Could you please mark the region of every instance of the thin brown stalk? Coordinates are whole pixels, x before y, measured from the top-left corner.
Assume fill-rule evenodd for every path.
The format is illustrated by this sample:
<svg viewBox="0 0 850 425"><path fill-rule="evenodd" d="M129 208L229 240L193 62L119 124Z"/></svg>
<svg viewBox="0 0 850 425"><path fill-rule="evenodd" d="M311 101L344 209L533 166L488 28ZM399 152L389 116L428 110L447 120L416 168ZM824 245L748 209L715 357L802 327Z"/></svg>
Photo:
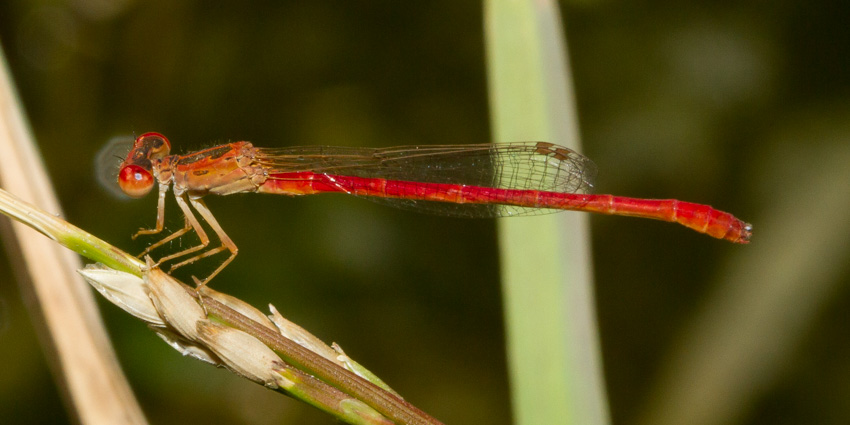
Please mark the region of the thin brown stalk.
<svg viewBox="0 0 850 425"><path fill-rule="evenodd" d="M88 424L144 424L146 421L118 364L97 311L91 291L75 271L81 266L78 257L71 252L32 232L19 222L4 227L3 239L13 258L22 292L30 295L28 299L34 300L29 309L35 323L42 324L41 341L55 355L52 359L58 386L77 422ZM31 135L1 50L0 51L0 152L0 185L27 200L43 206L56 214L62 214L58 202Z"/></svg>

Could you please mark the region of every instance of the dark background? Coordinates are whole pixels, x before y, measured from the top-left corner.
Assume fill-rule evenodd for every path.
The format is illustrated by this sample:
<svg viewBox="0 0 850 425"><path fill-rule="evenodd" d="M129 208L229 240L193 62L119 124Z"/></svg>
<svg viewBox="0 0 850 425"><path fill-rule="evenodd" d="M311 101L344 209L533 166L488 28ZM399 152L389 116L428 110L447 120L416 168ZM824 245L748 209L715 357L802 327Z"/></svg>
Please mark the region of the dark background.
<svg viewBox="0 0 850 425"><path fill-rule="evenodd" d="M322 145L371 146L489 142L489 130L481 4L477 2L321 2L11 1L0 2L0 40L68 221L133 253L143 250L147 240L130 241L130 234L155 222L155 199L115 200L94 179L96 153L110 138L156 131L168 136L178 154L228 141L249 140L259 146ZM742 250L759 250L759 223L785 195L784 184L803 184L819 163L809 155L846 145L848 114L850 39L845 2L657 2L562 1L586 154L600 166L599 192L710 203L756 224L750 247L732 246L668 224L624 218L596 217L591 220L598 304L606 379L614 423L633 423L641 413L666 352L706 295L724 278L715 272ZM329 342L335 341L421 409L450 424L510 423L510 414L494 221L449 219L409 213L342 196L300 198L240 195L206 201L240 249L239 257L212 284L259 307L272 302L284 315ZM194 361L181 358L138 322L104 301L101 307L122 364L151 423L333 423L321 412ZM849 423L850 346L847 342L848 274L844 266L833 273L831 297L814 311L777 378L748 402L739 424ZM5 258L0 255L0 423L64 423L68 420ZM780 163L790 164L775 182L763 180ZM171 202L168 227L182 224ZM835 181L833 190L848 190L847 181Z"/></svg>

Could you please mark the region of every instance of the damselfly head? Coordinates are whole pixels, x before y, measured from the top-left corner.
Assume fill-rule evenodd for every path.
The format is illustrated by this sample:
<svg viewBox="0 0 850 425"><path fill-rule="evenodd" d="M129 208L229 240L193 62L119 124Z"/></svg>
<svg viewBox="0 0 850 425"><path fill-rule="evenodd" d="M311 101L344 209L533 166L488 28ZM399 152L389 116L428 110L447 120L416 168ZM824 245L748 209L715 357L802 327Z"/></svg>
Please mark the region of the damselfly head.
<svg viewBox="0 0 850 425"><path fill-rule="evenodd" d="M149 193L154 184L152 160L157 160L167 156L170 150L170 143L166 137L158 133L148 132L136 138L120 166L117 176L118 186L125 195L135 198L139 198Z"/></svg>

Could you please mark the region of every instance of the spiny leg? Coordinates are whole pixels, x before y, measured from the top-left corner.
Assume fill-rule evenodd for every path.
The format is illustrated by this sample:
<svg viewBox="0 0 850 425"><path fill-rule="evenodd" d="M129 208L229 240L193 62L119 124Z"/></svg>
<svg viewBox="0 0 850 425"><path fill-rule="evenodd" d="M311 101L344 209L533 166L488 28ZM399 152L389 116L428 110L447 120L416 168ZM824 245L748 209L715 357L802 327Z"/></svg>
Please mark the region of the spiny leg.
<svg viewBox="0 0 850 425"><path fill-rule="evenodd" d="M156 264L160 264L189 254L203 249L208 246L210 241L209 238L199 222L192 212L189 206L184 198L186 195L182 193L179 194L175 193L175 198L179 207L183 213L189 228L193 229L198 236L201 242L200 244L161 258ZM189 230L185 228L177 232L179 235L185 233ZM174 265L168 270L171 271L175 269Z"/></svg>
<svg viewBox="0 0 850 425"><path fill-rule="evenodd" d="M134 240L141 235L159 234L164 229L165 207L165 199L170 185L166 184L159 184L159 190L157 212L157 219L155 228L151 229L141 229L131 237ZM184 228L169 235L163 238L149 246L141 253L136 258L141 258L157 248L181 236L193 228L187 219L184 222Z"/></svg>
<svg viewBox="0 0 850 425"><path fill-rule="evenodd" d="M228 247L221 245L223 246L216 247L194 256L175 264L170 267L169 271L172 271L176 269L192 263L196 261L219 253L228 249Z"/></svg>
<svg viewBox="0 0 850 425"><path fill-rule="evenodd" d="M134 241L138 236L143 235L158 234L164 229L165 207L165 200L170 184L159 184L159 188L157 210L157 219L155 228L151 229L141 229L130 238ZM152 249L157 246L161 246L162 242L148 249ZM140 258L145 253L139 255Z"/></svg>
<svg viewBox="0 0 850 425"><path fill-rule="evenodd" d="M137 256L137 258L141 258L155 249L183 235L194 228L192 226L188 220L184 220L184 227L179 230L174 232L168 236L159 240L146 248L142 253Z"/></svg>
<svg viewBox="0 0 850 425"><path fill-rule="evenodd" d="M215 248L179 263L172 266L169 271L172 271L177 268L191 263L199 259L207 257L216 254L225 250L229 250L231 254L222 264L207 277L197 284L202 287L226 267L236 257L238 250L235 244L224 231L215 218L209 209L201 199L190 196L189 201L192 205L210 226L217 235L222 243L222 246Z"/></svg>

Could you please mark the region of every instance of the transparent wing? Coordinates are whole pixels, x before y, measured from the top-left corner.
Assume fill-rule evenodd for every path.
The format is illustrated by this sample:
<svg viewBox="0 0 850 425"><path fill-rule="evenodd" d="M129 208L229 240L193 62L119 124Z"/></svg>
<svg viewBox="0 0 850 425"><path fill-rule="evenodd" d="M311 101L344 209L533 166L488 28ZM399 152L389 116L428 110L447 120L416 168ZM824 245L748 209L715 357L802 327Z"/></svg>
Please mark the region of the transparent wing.
<svg viewBox="0 0 850 425"><path fill-rule="evenodd" d="M281 148L256 148L255 163L269 170L269 174L308 171L316 173L383 179L408 182L415 191L417 183L426 187L444 184L491 188L554 192L591 193L596 175L596 167L590 159L570 149L543 142L522 142L518 143L496 144L425 146L407 146L387 148L336 147L316 146ZM410 199L367 196L371 200L400 208L445 215L468 217L490 217L551 212L546 210L495 204L458 204Z"/></svg>

